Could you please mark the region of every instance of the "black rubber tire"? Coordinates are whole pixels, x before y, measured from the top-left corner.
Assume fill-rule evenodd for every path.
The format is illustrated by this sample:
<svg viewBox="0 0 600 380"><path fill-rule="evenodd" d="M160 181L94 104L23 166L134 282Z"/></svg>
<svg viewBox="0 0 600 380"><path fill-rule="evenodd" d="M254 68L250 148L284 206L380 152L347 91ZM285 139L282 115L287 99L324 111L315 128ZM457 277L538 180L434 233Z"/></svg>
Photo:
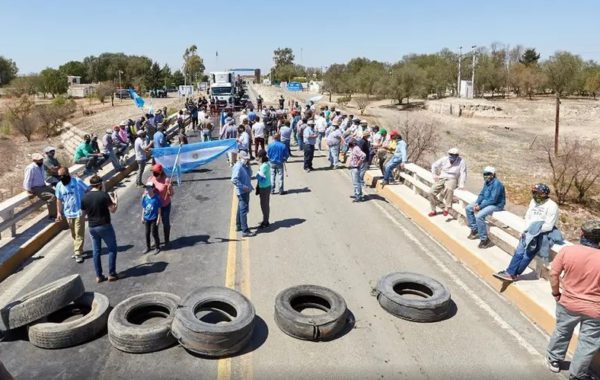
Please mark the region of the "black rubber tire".
<svg viewBox="0 0 600 380"><path fill-rule="evenodd" d="M169 293L161 292L150 292L136 295L126 299L114 307L108 318L108 332L109 340L114 347L121 351L132 353L146 353L160 350L177 343L171 333L171 323L180 302L180 297ZM154 323L141 324L146 317L161 317L164 319Z"/></svg>
<svg viewBox="0 0 600 380"><path fill-rule="evenodd" d="M380 279L377 286L377 297L380 304L385 310L394 315L403 319L419 322L432 322L441 320L446 318L450 315L451 297L450 292L438 281L423 275L409 272L399 272L389 274ZM399 291L405 294L411 294L424 297L417 299L403 297Z"/></svg>
<svg viewBox="0 0 600 380"><path fill-rule="evenodd" d="M195 289L184 298L181 307L177 310L172 327L172 333L183 347L192 352L211 357L220 357L232 355L244 348L252 336L255 322L255 310L251 302L243 294L228 288L211 286ZM225 323L210 323L197 317L200 308L206 311L217 311Z"/></svg>
<svg viewBox="0 0 600 380"><path fill-rule="evenodd" d="M52 314L47 317L45 322L36 323L28 328L29 341L34 345L41 348L52 349L74 346L91 340L106 328L109 308L109 301L107 297L99 293L87 292L72 303ZM67 316L75 315L77 311L81 311L82 309L88 312L80 318L64 322L50 322L55 318L63 319Z"/></svg>
<svg viewBox="0 0 600 380"><path fill-rule="evenodd" d="M313 285L299 285L284 290L277 295L275 302L275 321L280 329L288 335L299 339L317 341L333 340L348 324L350 315L343 297L334 291L324 287ZM312 315L301 314L301 310L307 307L315 308L325 312L324 314Z"/></svg>
<svg viewBox="0 0 600 380"><path fill-rule="evenodd" d="M0 330L10 330L27 325L45 317L62 308L81 296L84 292L84 286L80 276L76 274L59 279L24 295L16 299L4 307L0 311Z"/></svg>

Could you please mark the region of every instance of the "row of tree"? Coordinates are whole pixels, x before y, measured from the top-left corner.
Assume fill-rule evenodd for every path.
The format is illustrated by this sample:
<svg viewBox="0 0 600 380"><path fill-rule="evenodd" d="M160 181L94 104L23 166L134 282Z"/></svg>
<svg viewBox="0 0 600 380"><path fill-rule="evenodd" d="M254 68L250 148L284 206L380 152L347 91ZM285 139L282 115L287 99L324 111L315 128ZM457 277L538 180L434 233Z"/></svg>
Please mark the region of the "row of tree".
<svg viewBox="0 0 600 380"><path fill-rule="evenodd" d="M198 55L197 46L193 45L186 49L183 55L184 63L183 70L172 71L166 63L161 67L159 63L145 56L129 55L122 53L103 53L98 56L89 56L80 61L70 61L65 63L57 68L47 68L36 74L17 76L18 68L14 61L0 56L0 86L8 84L16 95L41 93L55 95L66 93L68 86L67 75L81 76L81 83L95 83L110 82L116 87L128 88L133 87L143 91L161 87L177 86L186 83L194 83L204 79L203 75L205 68L202 58Z"/></svg>

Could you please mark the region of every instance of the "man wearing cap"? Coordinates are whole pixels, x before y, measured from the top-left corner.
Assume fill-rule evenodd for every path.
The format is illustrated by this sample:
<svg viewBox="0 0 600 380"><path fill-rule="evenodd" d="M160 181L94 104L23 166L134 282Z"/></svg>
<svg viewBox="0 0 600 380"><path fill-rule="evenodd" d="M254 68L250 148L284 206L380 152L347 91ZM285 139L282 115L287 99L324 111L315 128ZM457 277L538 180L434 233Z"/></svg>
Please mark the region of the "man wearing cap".
<svg viewBox="0 0 600 380"><path fill-rule="evenodd" d="M103 153L105 157L110 159L112 163L113 167L115 171L122 171L123 169L116 155L115 151L115 147L113 137L113 131L107 129L104 136L102 140L103 146ZM118 126L115 126L114 129L119 130Z"/></svg>
<svg viewBox="0 0 600 380"><path fill-rule="evenodd" d="M248 227L247 221L247 217L249 210L249 200L250 194L253 189L251 182L252 172L250 165L250 157L247 151L239 151L238 162L233 166L231 180L235 188L238 199L238 206L236 216L236 230L241 231L243 237L249 237L253 235Z"/></svg>
<svg viewBox="0 0 600 380"><path fill-rule="evenodd" d="M443 212L443 216L448 216L452 204L454 191L456 188L463 189L465 184L467 172L466 164L463 159L459 155L459 151L456 147L448 150L448 156L443 157L433 163L431 167L431 171L434 182L430 191L430 200L431 212L427 215L431 217L437 215L436 208L438 200L438 195L441 192L444 205Z"/></svg>
<svg viewBox="0 0 600 380"><path fill-rule="evenodd" d="M160 108L156 113L154 117L154 120L156 124L160 124L163 123L165 116Z"/></svg>
<svg viewBox="0 0 600 380"><path fill-rule="evenodd" d="M84 164L86 169L85 170L85 174L89 174L98 170L98 154L95 153L92 144L92 137L88 134L84 134L84 141L78 145L75 151L74 156L74 162L78 164Z"/></svg>
<svg viewBox="0 0 600 380"><path fill-rule="evenodd" d="M158 126L157 130L154 135L153 140L153 148L160 148L168 146L164 132L164 128L162 124Z"/></svg>
<svg viewBox="0 0 600 380"><path fill-rule="evenodd" d="M290 126L290 121L286 120L280 128L279 135L280 133L281 142L287 147L288 155L290 158L292 156L291 151L291 145L290 147L291 140L292 130Z"/></svg>
<svg viewBox="0 0 600 380"><path fill-rule="evenodd" d="M592 379L590 372L590 365L600 348L600 222L594 221L583 223L580 244L563 247L553 260L550 275L551 292L556 302L556 326L547 349L547 365L550 371L557 373L561 370L561 365L564 359L575 328L579 325L579 335L576 349L569 367L570 379Z"/></svg>
<svg viewBox="0 0 600 380"><path fill-rule="evenodd" d="M147 152L150 146L145 142L146 132L143 130L138 130L138 136L135 141L134 144L135 158L138 165L138 171L136 179L136 185L143 188L142 177L145 167L147 158Z"/></svg>
<svg viewBox="0 0 600 380"><path fill-rule="evenodd" d="M484 185L476 201L466 206L465 210L467 218L467 223L471 230L468 238L472 240L480 238L479 248L487 248L493 245L489 240L486 222L486 218L494 212L503 210L505 205L505 189L501 181L496 178L496 172L495 168L491 166L487 166L483 170Z"/></svg>
<svg viewBox="0 0 600 380"><path fill-rule="evenodd" d="M322 149L322 141L325 136L325 134L327 127L327 122L324 115L324 112L320 112L315 121L315 129L318 135L317 143L317 147L320 152Z"/></svg>
<svg viewBox="0 0 600 380"><path fill-rule="evenodd" d="M25 169L23 185L24 190L27 191L30 196L35 196L47 203L49 219L54 220L56 217L56 199L54 195L54 189L53 189L45 183L43 167L43 162L44 158L42 154L38 153L34 153L32 156L32 162Z"/></svg>
<svg viewBox="0 0 600 380"><path fill-rule="evenodd" d="M285 195L284 184L284 173L285 167L284 165L289 156L289 147L280 141L280 134L276 133L273 137L273 141L267 146L267 154L271 171L271 179L272 183L271 192L273 195L277 192L281 195Z"/></svg>
<svg viewBox="0 0 600 380"><path fill-rule="evenodd" d="M339 122L334 120L332 124L332 129L327 136L327 143L329 151L328 154L328 158L330 162L330 168L335 168L336 170L339 166L339 159L340 147L342 143L346 143L341 131L339 128Z"/></svg>
<svg viewBox="0 0 600 380"><path fill-rule="evenodd" d="M407 160L407 153L406 149L407 147L406 143L398 132L394 130L390 134L390 139L394 141L395 145L395 149L393 154L390 160L385 164L384 169L384 177L382 181L382 187L390 183L392 179L392 174L394 169L399 166L400 166L402 169Z"/></svg>
<svg viewBox="0 0 600 380"><path fill-rule="evenodd" d="M313 119L307 120L307 122L303 132L304 146L304 170L307 172L314 170L313 165L314 152L317 138L317 134L313 129L315 123Z"/></svg>
<svg viewBox="0 0 600 380"><path fill-rule="evenodd" d="M55 193L57 200L57 216L56 221L59 222L65 218L68 224L73 242L73 246L74 252L73 257L77 263L83 263L83 257L84 235L85 231L84 220L81 209L81 202L86 192L90 190L89 186L79 178L70 176L68 168L62 166L58 172L60 179L56 186Z"/></svg>
<svg viewBox="0 0 600 380"><path fill-rule="evenodd" d="M59 162L55 157L55 152L56 148L49 146L44 149L45 156L43 162L43 166L45 173L45 182L51 186L55 186L59 179L58 171L61 166Z"/></svg>

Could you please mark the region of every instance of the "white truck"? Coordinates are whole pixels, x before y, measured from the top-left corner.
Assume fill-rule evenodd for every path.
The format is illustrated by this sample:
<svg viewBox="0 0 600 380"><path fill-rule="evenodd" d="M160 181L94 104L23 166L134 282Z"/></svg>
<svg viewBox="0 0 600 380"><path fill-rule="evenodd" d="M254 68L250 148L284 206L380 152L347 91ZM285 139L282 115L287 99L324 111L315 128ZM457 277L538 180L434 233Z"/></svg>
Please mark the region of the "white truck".
<svg viewBox="0 0 600 380"><path fill-rule="evenodd" d="M209 77L210 81L210 96L211 100L216 106L220 110L224 108L234 108L235 98L236 93L235 78L234 72L228 71L224 72L212 72Z"/></svg>

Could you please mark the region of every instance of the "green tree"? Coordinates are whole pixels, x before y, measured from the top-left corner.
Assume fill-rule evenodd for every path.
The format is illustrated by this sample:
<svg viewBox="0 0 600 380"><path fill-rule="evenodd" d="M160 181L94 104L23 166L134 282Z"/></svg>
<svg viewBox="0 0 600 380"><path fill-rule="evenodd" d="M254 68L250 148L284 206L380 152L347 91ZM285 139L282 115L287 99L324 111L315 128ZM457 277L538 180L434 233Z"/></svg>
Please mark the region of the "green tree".
<svg viewBox="0 0 600 380"><path fill-rule="evenodd" d="M323 76L324 84L324 91L328 92L330 100L331 102L331 95L334 93L347 93L350 88L349 77L346 68L346 64L332 64L324 74Z"/></svg>
<svg viewBox="0 0 600 380"><path fill-rule="evenodd" d="M165 86L171 86L173 83L173 75L170 68L167 63L162 67L161 72L161 84Z"/></svg>
<svg viewBox="0 0 600 380"><path fill-rule="evenodd" d="M34 101L27 95L23 95L6 105L9 123L10 123L12 128L24 136L29 143L33 135L39 126L39 122L34 112L33 112L35 105Z"/></svg>
<svg viewBox="0 0 600 380"><path fill-rule="evenodd" d="M400 62L392 66L390 75L387 81L388 84L385 90L387 95L397 100L401 105L404 98L407 98L407 104L410 104L410 97L425 95L425 89L424 84L426 76L425 71L414 63L408 63Z"/></svg>
<svg viewBox="0 0 600 380"><path fill-rule="evenodd" d="M587 70L584 87L585 91L593 96L594 100L600 91L600 67L596 66Z"/></svg>
<svg viewBox="0 0 600 380"><path fill-rule="evenodd" d="M376 61L372 61L362 67L353 77L352 86L356 91L367 95L367 99L371 95L373 95L376 91L377 82L381 77L385 75L386 70L384 64Z"/></svg>
<svg viewBox="0 0 600 380"><path fill-rule="evenodd" d="M529 48L524 51L524 52L521 57L520 56L519 62L526 66L537 65L540 57L540 54L536 52L537 51L533 48Z"/></svg>
<svg viewBox="0 0 600 380"><path fill-rule="evenodd" d="M274 63L276 68L282 66L289 65L293 64L295 57L291 48L276 48L273 53L273 57Z"/></svg>
<svg viewBox="0 0 600 380"><path fill-rule="evenodd" d="M527 65L519 63L513 67L512 71L511 82L518 95L527 95L531 101L536 91L542 87L546 80L545 76L539 65Z"/></svg>
<svg viewBox="0 0 600 380"><path fill-rule="evenodd" d="M495 92L499 92L506 84L506 68L505 64L506 56L506 50L497 48L497 46L493 45L492 50L489 54L482 50L479 52L477 59L475 75L475 84L478 90L477 92L482 95L486 92L491 92L492 98Z"/></svg>
<svg viewBox="0 0 600 380"><path fill-rule="evenodd" d="M23 95L35 95L41 87L41 77L37 74L30 74L32 75L21 76L14 78L10 83L10 94L17 97L21 97Z"/></svg>
<svg viewBox="0 0 600 380"><path fill-rule="evenodd" d="M18 72L17 64L11 59L0 56L0 86L7 84L13 80Z"/></svg>
<svg viewBox="0 0 600 380"><path fill-rule="evenodd" d="M107 81L100 83L96 88L95 96L101 103L105 103L106 98L112 96L115 90L115 86L113 82L109 81Z"/></svg>
<svg viewBox="0 0 600 380"><path fill-rule="evenodd" d="M193 82L204 73L205 67L202 59L197 53L197 48L195 44L186 49L183 55L184 63L184 69L183 73L187 79L188 77L190 82Z"/></svg>
<svg viewBox="0 0 600 380"><path fill-rule="evenodd" d="M42 89L41 89L45 96L46 93L50 93L53 98L57 95L62 94L67 92L68 87L67 76L62 72L58 70L51 68L46 68L40 72L41 81L42 85Z"/></svg>
<svg viewBox="0 0 600 380"><path fill-rule="evenodd" d="M183 85L185 80L184 77L183 73L179 70L178 70L173 73L173 83L177 86Z"/></svg>
<svg viewBox="0 0 600 380"><path fill-rule="evenodd" d="M151 67L149 71L147 72L146 77L145 84L148 89L155 89L161 87L162 83L163 83L162 78L162 72L160 67L158 63L154 62Z"/></svg>
<svg viewBox="0 0 600 380"><path fill-rule="evenodd" d="M83 62L77 61L70 61L60 66L58 70L67 76L81 76L81 83L88 83L88 71L86 66Z"/></svg>

